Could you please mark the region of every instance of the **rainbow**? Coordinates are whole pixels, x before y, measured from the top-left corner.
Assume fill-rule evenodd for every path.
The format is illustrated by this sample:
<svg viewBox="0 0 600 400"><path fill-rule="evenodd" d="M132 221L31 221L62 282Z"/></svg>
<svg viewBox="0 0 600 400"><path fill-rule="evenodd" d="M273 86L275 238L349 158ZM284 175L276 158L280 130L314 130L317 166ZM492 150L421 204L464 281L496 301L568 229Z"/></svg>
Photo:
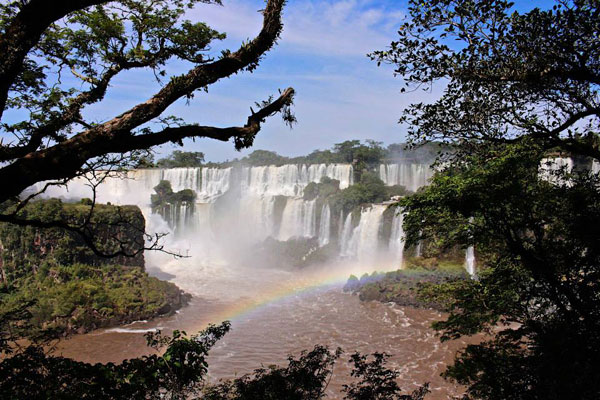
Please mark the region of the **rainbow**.
<svg viewBox="0 0 600 400"><path fill-rule="evenodd" d="M309 297L318 291L329 288L338 288L345 284L350 275L360 276L365 273L369 273L373 272L373 266L357 267L350 269L346 264L343 269L337 267L311 271L307 274L295 276L293 281L280 282L272 287L266 287L255 297L238 299L217 312L210 315L204 323L198 330L204 329L209 323L216 324L226 321L235 322L246 317L250 314L259 313L267 308L266 306L276 303L284 302L293 297L304 296Z"/></svg>

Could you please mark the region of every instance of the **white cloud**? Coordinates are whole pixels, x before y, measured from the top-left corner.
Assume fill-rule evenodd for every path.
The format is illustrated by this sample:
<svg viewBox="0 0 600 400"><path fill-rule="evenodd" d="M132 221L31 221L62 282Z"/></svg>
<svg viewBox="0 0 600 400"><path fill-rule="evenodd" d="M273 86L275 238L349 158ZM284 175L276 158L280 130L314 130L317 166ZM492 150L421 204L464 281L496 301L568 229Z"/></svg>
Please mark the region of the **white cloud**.
<svg viewBox="0 0 600 400"><path fill-rule="evenodd" d="M290 1L284 11L284 28L280 47L290 52L309 52L328 55L355 56L365 56L368 52L387 46L390 41L390 36L400 24L405 14L399 8L382 5L371 0L335 0L331 1L315 0ZM263 2L232 0L225 1L223 7L202 5L190 13L190 18L208 21L213 28L227 33L231 44L253 37L261 29L262 15L258 12Z"/></svg>
<svg viewBox="0 0 600 400"><path fill-rule="evenodd" d="M232 144L206 140L186 143L187 150L205 151L207 159L217 161L240 156L259 148L276 151L285 155L305 154L317 148L330 148L333 144L344 140L371 138L389 143L405 140L404 130L397 122L403 108L409 103L430 98L431 94L416 93L409 95L400 95L401 80L392 76L391 68L379 68L365 57L367 53L384 48L394 39L404 14L395 1L385 3L380 0L290 0L284 12L284 30L281 41L265 58L254 74L241 74L213 85L208 94L199 94L189 107L183 107L181 101L170 110L190 122L223 126L243 123L253 102L276 93L277 88L292 86L298 91L294 108L300 123L290 132L278 117L268 119L256 140L253 148L236 153ZM260 30L262 15L257 12L264 3L260 0L224 0L224 7L200 5L189 17L193 19L207 21L212 28L229 33L225 46L235 49L241 41L255 36ZM170 146L162 152L172 151Z"/></svg>

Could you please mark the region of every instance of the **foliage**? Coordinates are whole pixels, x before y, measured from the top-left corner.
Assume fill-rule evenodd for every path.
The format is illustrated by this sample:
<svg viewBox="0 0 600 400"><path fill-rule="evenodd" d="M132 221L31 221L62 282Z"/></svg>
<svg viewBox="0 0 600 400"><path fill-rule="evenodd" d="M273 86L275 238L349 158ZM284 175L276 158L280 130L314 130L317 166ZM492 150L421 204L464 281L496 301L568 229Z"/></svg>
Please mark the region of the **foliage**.
<svg viewBox="0 0 600 400"><path fill-rule="evenodd" d="M258 166L275 165L279 166L288 163L288 158L283 156L278 155L276 152L264 150L255 150L246 157L244 157L241 161L245 164L252 166Z"/></svg>
<svg viewBox="0 0 600 400"><path fill-rule="evenodd" d="M381 142L367 139L363 145L360 140L349 140L335 144L331 150L316 150L305 156L289 157L282 156L272 151L256 150L240 160L244 164L255 166L294 164L325 164L346 163L353 164L357 171L376 166L383 162L393 162L398 159L405 161L431 163L439 150L439 146L426 146L421 150L406 152L403 150L407 147L403 144L390 145L388 149L383 148Z"/></svg>
<svg viewBox="0 0 600 400"><path fill-rule="evenodd" d="M316 198L326 199L338 192L340 183L339 180L329 178L325 176L320 179L322 180L318 183L314 182L310 182L304 189L303 194L303 198L306 200L312 200Z"/></svg>
<svg viewBox="0 0 600 400"><path fill-rule="evenodd" d="M356 140L348 140L334 145L334 151L339 154L342 159L346 162L358 165L375 165L380 163L384 155L385 150L381 146L382 142L377 142L373 140L367 140L365 145L361 145L360 141Z"/></svg>
<svg viewBox="0 0 600 400"><path fill-rule="evenodd" d="M45 330L52 330L55 335L90 330L101 326L114 325L170 312L173 308L182 306L185 300L180 291L175 285L149 277L144 271L144 260L142 252L135 257L114 257L110 261L113 265L107 265L107 259L94 254L79 235L57 228L40 228L2 223L0 227L0 311L11 314L17 310L28 318L21 318L26 324L13 327L13 332L30 337L40 334ZM28 218L44 221L55 219L81 224L86 218L90 218L94 236L100 242L98 246L109 252L123 245L130 246L129 250L134 253L143 248L144 219L138 207L123 207L95 204L89 199L84 199L79 203L64 203L56 199L29 203L21 212L26 213Z"/></svg>
<svg viewBox="0 0 600 400"><path fill-rule="evenodd" d="M591 368L599 361L600 295L596 283L600 273L600 203L599 178L586 173L566 175L559 171L563 184L554 184L539 177L539 165L543 152L535 143L495 148L484 156L474 155L461 164L434 177L432 186L403 201L408 214L405 219L409 241L421 238L435 238L446 245L475 243L490 270L481 273L480 280L458 285L444 285L429 293L445 298L450 317L434 326L443 332L442 339L450 339L483 331L496 333L492 340L467 347L445 375L469 386L469 392L473 397L496 398L531 396L543 398L564 398L576 393L578 398L594 398L600 391ZM488 374L496 373L509 362L519 371L497 381Z"/></svg>
<svg viewBox="0 0 600 400"><path fill-rule="evenodd" d="M417 389L411 395L402 395L396 380L401 374L397 371L384 367L389 355L385 353L373 353L373 361L367 361L367 356L355 352L351 357L350 361L354 366L351 375L356 378L360 378L358 382L348 385L344 385L345 399L350 400L361 400L365 399L382 400L422 400L429 391L427 384Z"/></svg>
<svg viewBox="0 0 600 400"><path fill-rule="evenodd" d="M291 400L318 399L325 397L325 391L335 363L342 351L338 348L335 352L330 352L327 347L317 346L309 352L303 351L298 359L289 355L288 366L284 368L272 366L255 370L253 374L243 376L234 380L224 382L218 385L210 386L205 390L205 400L216 400L287 399Z"/></svg>
<svg viewBox="0 0 600 400"><path fill-rule="evenodd" d="M362 205L373 203L378 203L391 199L388 195L388 190L383 182L378 176L371 172L366 172L362 174L360 181L349 187L331 196L330 203L334 212L338 212L343 209L345 215Z"/></svg>
<svg viewBox="0 0 600 400"><path fill-rule="evenodd" d="M374 272L370 275L366 274L359 279L351 275L344 287L344 291L358 294L361 301L378 301L386 303L392 302L402 306L433 308L441 311L447 304L447 300L439 296L435 296L428 292L429 287L437 289L437 285L444 283L451 284L457 284L464 281L468 276L463 265L449 262L442 263L434 269L423 268L413 263L409 260L405 268L385 273Z"/></svg>
<svg viewBox="0 0 600 400"><path fill-rule="evenodd" d="M430 88L438 81L447 82L443 95L432 104L418 103L407 107L401 120L409 128L409 143L414 144L436 141L453 146L460 143L463 151L473 151L483 143L510 143L531 136L539 139L545 149L557 148L577 154L599 158L598 121L600 113L597 102L600 73L598 38L598 3L592 0L557 1L551 9L533 8L530 12L520 13L512 8L512 2L505 0L462 0L455 2L440 0L424 2L414 0L409 2L409 18L398 31L398 38L388 50L374 52L371 57L379 63L394 64L396 74L403 76L407 88Z"/></svg>
<svg viewBox="0 0 600 400"><path fill-rule="evenodd" d="M161 180L158 185L154 187L156 194L151 194L151 204L153 209L157 209L166 205L177 205L183 203L187 203L190 205L194 204L196 197L196 193L190 189L184 189L178 192L173 192L170 181L165 180Z"/></svg>
<svg viewBox="0 0 600 400"><path fill-rule="evenodd" d="M0 389L6 399L40 398L83 399L178 399L199 398L207 400L312 399L316 400L323 399L336 361L343 352L339 348L332 352L327 347L317 346L311 351L303 351L297 359L289 355L287 367L272 366L257 369L252 373L233 380L210 384L205 381L208 365L206 359L210 350L230 329L230 322L225 322L217 326L211 325L199 334L188 337L185 332L174 331L172 336L165 336L159 331L146 334L147 344L156 351L164 349L162 355L156 354L123 361L119 364L89 364L45 353L42 347L30 346L22 351L4 358L0 362ZM351 375L361 380L346 387L346 399L421 400L427 391L427 384L409 395L402 395L395 381L400 372L386 368L386 355L374 354L374 361L366 361L366 357L356 353L350 361L355 365ZM367 393L372 397L364 397Z"/></svg>
<svg viewBox="0 0 600 400"><path fill-rule="evenodd" d="M58 222L75 225L86 225L88 231L94 238L93 244L105 253L115 255L112 262L118 264L143 267L143 257L145 221L139 208L134 206L114 206L98 204L90 205L89 199L85 199L79 204L63 202L57 199L32 202L18 212L23 219L36 220L45 223ZM61 228L49 228L29 226L19 226L7 223L0 223L0 269L2 282L10 284L21 276L33 273L44 263L68 265L75 263L98 266L106 263L106 257L100 257L91 250L87 241L78 234ZM118 254L122 251L135 257L128 257Z"/></svg>
<svg viewBox="0 0 600 400"><path fill-rule="evenodd" d="M181 98L191 101L195 94L220 80L244 71L254 71L263 57L277 42L283 27L281 17L285 0L268 0L262 10L263 24L257 37L248 41L235 51L224 50L219 54L210 54L212 42L225 39L225 34L213 30L206 23L185 19L199 3L221 4L220 0L158 0L149 2L136 0L107 0L51 1L5 1L0 7L0 107L0 129L5 140L0 143L0 180L3 186L0 202L17 201L20 208L37 195L19 197L23 191L41 182L65 183L74 178L84 176L95 183L102 177L100 171L116 171L136 166L151 166L149 148L167 143L183 144L183 139L208 138L226 142L232 140L237 150L250 147L266 119L280 112L288 125L295 121L291 108L295 91L291 88L279 91L279 97L270 97L249 115L244 125L224 128L185 123L182 119L164 112ZM115 110L114 116L101 121L95 120L88 109L105 100L115 79L127 73L140 77L152 77L156 82L156 91L148 98L138 98L129 109ZM176 152L164 165L197 166L203 158L201 153ZM22 220L14 208L0 214L0 222L36 225L37 221ZM189 69L178 75L171 75L173 60ZM71 230L90 237L85 226L71 226Z"/></svg>
<svg viewBox="0 0 600 400"><path fill-rule="evenodd" d="M131 155L132 160L131 161L132 167L135 169L146 169L155 168L156 166L155 162L154 155L150 150L146 151L136 152Z"/></svg>
<svg viewBox="0 0 600 400"><path fill-rule="evenodd" d="M159 332L147 334L148 345L157 350L165 348L163 355L155 354L125 361L120 364L88 364L57 356L47 355L39 346L29 346L22 352L3 359L0 363L0 389L6 399L43 398L82 399L114 399L118 398L137 399L186 399L198 393L204 382L207 370L206 358L210 349L229 331L230 325L227 321L218 326L211 326L197 335L187 337L185 332L174 331L172 336L164 336Z"/></svg>
<svg viewBox="0 0 600 400"><path fill-rule="evenodd" d="M441 97L430 104L414 104L406 109L401 120L409 127L409 143L416 144L438 140L458 149L434 178L431 186L400 202L406 209L405 228L410 244L426 237L441 247L475 245L486 266L478 281L468 281L427 288L427 294L445 301L450 316L435 326L446 340L483 331L492 334L490 339L465 348L446 372L446 376L468 386L468 398L505 399L595 399L600 395L599 375L593 367L600 362L600 292L597 284L600 272L600 194L598 176L584 172L556 171L554 180L540 179L540 162L543 157L563 154L600 160L598 86L600 82L598 34L600 30L599 7L595 0L559 1L552 9L517 12L507 0L417 1L410 1L410 19L402 26L390 49L372 54L379 63L391 63L409 86L429 89L438 81L447 84Z"/></svg>
<svg viewBox="0 0 600 400"><path fill-rule="evenodd" d="M213 386L209 386L205 392L207 400L239 400L282 399L299 400L310 399L318 400L326 397L326 389L336 361L343 353L339 347L335 352L331 352L327 347L317 346L309 352L303 351L298 359L288 357L288 366L284 368L272 366L255 370L253 374ZM407 395L403 395L396 381L400 374L398 371L387 368L386 364L388 355L374 352L372 361L367 361L368 357L355 352L348 361L353 365L351 376L360 380L344 386L345 400L422 400L429 391L427 384Z"/></svg>
<svg viewBox="0 0 600 400"><path fill-rule="evenodd" d="M157 160L156 166L160 168L197 168L202 167L204 160L204 153L200 152L186 152L178 150L174 150L168 157Z"/></svg>
<svg viewBox="0 0 600 400"><path fill-rule="evenodd" d="M4 293L0 294L0 309L4 312L18 309L23 303L28 305L23 312L28 312L28 318L24 318L27 327L13 326L13 332L26 337L36 336L44 331L52 330L55 335L83 332L102 327L146 319L171 312L180 307L186 302L186 298L174 284L150 277L139 267L104 266L94 267L89 265L77 264L66 266L43 262L36 273L30 273L13 282L9 285L3 285Z"/></svg>

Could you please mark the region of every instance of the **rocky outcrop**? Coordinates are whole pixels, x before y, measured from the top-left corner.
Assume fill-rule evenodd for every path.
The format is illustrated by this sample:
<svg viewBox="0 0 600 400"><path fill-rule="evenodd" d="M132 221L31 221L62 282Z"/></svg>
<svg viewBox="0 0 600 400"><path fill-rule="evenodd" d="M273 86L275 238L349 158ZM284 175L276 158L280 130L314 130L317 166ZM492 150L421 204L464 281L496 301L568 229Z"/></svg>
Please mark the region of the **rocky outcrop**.
<svg viewBox="0 0 600 400"><path fill-rule="evenodd" d="M443 310L443 305L419 295L419 288L427 284L440 284L451 280L462 279L468 279L468 274L462 268L458 268L443 270L428 270L420 268L413 269L399 270L386 273L379 273L375 272L371 275L365 274L359 279L355 276L351 276L344 287L344 291L358 295L361 301L377 301L387 303L394 303L401 306L405 306Z"/></svg>
<svg viewBox="0 0 600 400"><path fill-rule="evenodd" d="M91 251L82 237L75 233L58 228L42 229L29 226L23 227L4 223L0 224L0 286L5 294L0 300L0 310L8 310L23 303L28 304L30 330L50 330L59 335L84 332L103 327L114 326L171 314L188 303L190 298L175 285L150 276L145 272L143 255L145 222L140 209L135 206L117 206L96 204L90 217L91 206L87 200L74 204L52 199L29 204L22 212L24 217L42 220L58 220L72 224L80 224L89 218L89 231L99 249L106 253L113 253L121 248L128 254L137 254L133 257L121 256L110 258L102 258Z"/></svg>

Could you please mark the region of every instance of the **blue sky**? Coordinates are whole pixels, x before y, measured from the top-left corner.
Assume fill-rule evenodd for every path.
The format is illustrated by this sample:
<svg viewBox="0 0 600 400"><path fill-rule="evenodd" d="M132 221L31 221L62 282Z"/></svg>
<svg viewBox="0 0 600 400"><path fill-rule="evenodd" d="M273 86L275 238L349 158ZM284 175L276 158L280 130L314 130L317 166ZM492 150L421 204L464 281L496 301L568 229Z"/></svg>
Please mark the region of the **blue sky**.
<svg viewBox="0 0 600 400"><path fill-rule="evenodd" d="M299 123L291 130L276 116L269 119L257 137L254 148L236 152L232 144L205 139L184 141L184 151L203 151L208 161L221 161L243 156L256 149L268 149L290 157L305 154L313 150L330 148L335 143L351 139L374 139L388 144L405 141L405 129L397 123L403 109L410 103L435 100L441 93L442 87L435 87L432 92L415 92L401 95L402 78L394 77L392 66L379 67L367 58L367 53L386 48L396 37L397 29L405 18L406 0L289 0L284 12L284 30L279 44L269 52L254 73L244 72L210 86L208 93L200 92L188 103L182 100L170 107L165 114L179 116L189 123L219 126L239 126L245 123L251 106L276 94L279 88L294 87L297 92L294 109ZM228 35L225 41L214 43L210 53L217 57L223 49L237 49L243 41L254 37L260 30L263 16L258 12L264 5L264 0L223 0L223 6L201 4L189 12L187 18L208 23L211 27ZM86 110L86 118L97 122L105 121L153 95L160 87L151 73L136 70L116 77L104 101ZM519 10L552 4L550 0L536 1L519 0ZM167 71L172 75L184 73L190 66L180 62L172 62ZM168 144L155 149L159 158L181 147Z"/></svg>
<svg viewBox="0 0 600 400"><path fill-rule="evenodd" d="M266 57L254 73L243 73L221 81L210 87L208 93L199 93L188 105L182 100L171 107L167 112L181 117L188 122L220 126L243 125L254 102L266 99L280 88L294 87L297 92L294 110L299 122L291 131L278 116L269 119L256 139L254 148L237 153L232 144L207 140L185 141L184 151L204 151L207 160L218 161L242 156L255 149L267 149L291 156L306 154L312 150L329 148L335 143L349 139L374 139L389 143L404 141L404 131L397 123L402 108L413 100L431 98L432 94L418 93L407 95L400 95L401 79L392 77L392 67L378 67L365 56L369 52L386 47L395 37L396 31L404 17L404 2L373 0L290 0L284 12L284 31L280 42ZM224 6L200 5L190 12L188 18L207 22L213 28L228 34L228 40L214 44L213 53L217 56L222 48L236 49L242 41L255 36L260 31L262 16L257 12L265 3L261 0L223 0ZM137 72L115 80L108 100L88 112L98 120L102 120L152 94L158 87L150 77ZM172 144L157 149L160 156L178 148ZM185 71L185 65L175 64L169 70L174 73Z"/></svg>

